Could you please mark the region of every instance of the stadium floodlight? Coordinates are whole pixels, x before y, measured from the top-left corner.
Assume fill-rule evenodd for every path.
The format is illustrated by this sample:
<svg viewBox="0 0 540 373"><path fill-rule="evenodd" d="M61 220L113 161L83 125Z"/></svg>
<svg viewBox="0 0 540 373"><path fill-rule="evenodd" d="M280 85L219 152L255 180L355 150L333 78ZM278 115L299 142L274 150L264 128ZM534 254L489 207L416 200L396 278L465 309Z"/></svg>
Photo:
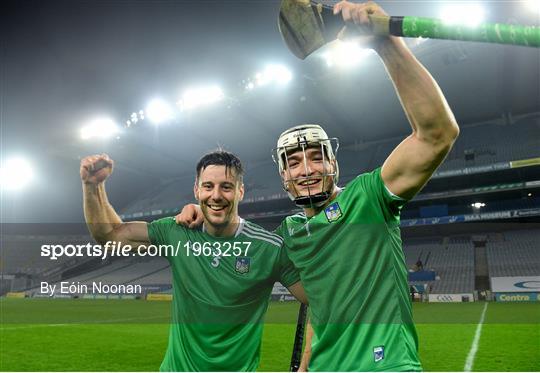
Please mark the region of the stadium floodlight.
<svg viewBox="0 0 540 373"><path fill-rule="evenodd" d="M270 81L269 76L262 73L258 73L255 75L255 79L257 86L262 86L267 85Z"/></svg>
<svg viewBox="0 0 540 373"><path fill-rule="evenodd" d="M139 119L137 113L133 112L130 116L130 119L132 124L136 124L137 123Z"/></svg>
<svg viewBox="0 0 540 373"><path fill-rule="evenodd" d="M263 86L271 83L275 83L281 85L286 84L292 80L292 75L291 71L282 65L269 65L261 72L256 74L255 78L257 86Z"/></svg>
<svg viewBox="0 0 540 373"><path fill-rule="evenodd" d="M447 6L441 9L440 16L439 16L443 21L445 23L449 25L461 25L473 28L481 24L484 20L484 9L480 5L476 4L469 4L465 2Z"/></svg>
<svg viewBox="0 0 540 373"><path fill-rule="evenodd" d="M217 86L209 86L205 87L202 87L190 89L185 92L182 97L177 103L181 110L190 110L199 107L208 105L217 102L221 100L225 97L223 92L221 88Z"/></svg>
<svg viewBox="0 0 540 373"><path fill-rule="evenodd" d="M480 209L481 207L485 207L485 203L477 202L473 203L472 202L471 206L476 209Z"/></svg>
<svg viewBox="0 0 540 373"><path fill-rule="evenodd" d="M101 118L94 120L84 127L82 128L80 133L83 140L86 140L92 138L109 138L117 134L121 130L112 119L108 118Z"/></svg>
<svg viewBox="0 0 540 373"><path fill-rule="evenodd" d="M292 78L292 73L285 66L281 65L269 65L263 73L271 78L271 80L278 84L287 84Z"/></svg>
<svg viewBox="0 0 540 373"><path fill-rule="evenodd" d="M328 45L328 50L324 53L322 55L329 67L337 66L346 68L358 65L362 61L368 56L374 53L371 49L360 48L357 43L351 42L346 42L338 40Z"/></svg>
<svg viewBox="0 0 540 373"><path fill-rule="evenodd" d="M159 99L153 99L148 105L145 111L147 118L153 123L157 125L170 120L174 118L173 110L170 104L169 104L163 100ZM139 114L141 118L144 118L144 114L141 110Z"/></svg>
<svg viewBox="0 0 540 373"><path fill-rule="evenodd" d="M524 4L526 7L528 9L534 13L536 14L540 14L540 0L524 0Z"/></svg>
<svg viewBox="0 0 540 373"><path fill-rule="evenodd" d="M16 190L21 189L27 185L33 178L33 171L29 162L22 158L13 158L5 161L0 168L0 186L2 190Z"/></svg>

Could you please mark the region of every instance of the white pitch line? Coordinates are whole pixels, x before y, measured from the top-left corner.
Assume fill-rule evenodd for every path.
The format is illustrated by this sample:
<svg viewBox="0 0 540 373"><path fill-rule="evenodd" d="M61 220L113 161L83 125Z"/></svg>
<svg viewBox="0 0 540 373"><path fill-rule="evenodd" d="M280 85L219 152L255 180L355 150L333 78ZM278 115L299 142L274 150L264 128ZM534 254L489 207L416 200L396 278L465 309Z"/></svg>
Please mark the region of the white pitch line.
<svg viewBox="0 0 540 373"><path fill-rule="evenodd" d="M483 309L479 322L476 329L475 334L471 348L467 357L464 369L465 372L471 372L474 362L475 356L477 352L483 324L488 304L488 302L486 302Z"/></svg>
<svg viewBox="0 0 540 373"><path fill-rule="evenodd" d="M0 331L13 330L26 329L30 328L45 327L54 327L72 325L78 325L76 324L41 324L37 325L30 325L15 327L2 327L1 326Z"/></svg>
<svg viewBox="0 0 540 373"><path fill-rule="evenodd" d="M40 324L28 325L12 327L0 327L0 331L11 330L25 329L29 328L46 327L52 327L75 326L83 326L91 324L97 325L102 324L119 323L129 321L140 320L159 319L164 317L162 316L154 316L152 317L140 317L117 319L103 320L81 321L76 322L72 323L48 324Z"/></svg>

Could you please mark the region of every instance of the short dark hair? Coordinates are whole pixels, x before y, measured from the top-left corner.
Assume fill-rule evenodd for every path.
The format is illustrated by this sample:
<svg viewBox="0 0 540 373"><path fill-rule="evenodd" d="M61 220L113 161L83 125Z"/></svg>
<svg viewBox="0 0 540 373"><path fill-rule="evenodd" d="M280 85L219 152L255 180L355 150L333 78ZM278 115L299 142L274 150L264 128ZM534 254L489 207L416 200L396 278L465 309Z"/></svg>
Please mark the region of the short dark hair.
<svg viewBox="0 0 540 373"><path fill-rule="evenodd" d="M234 174L237 179L241 182L243 181L243 177L244 171L242 164L239 158L234 154L229 152L222 149L218 149L204 155L198 162L196 168L196 172L197 180L200 176L200 173L207 167L213 165L221 166L225 166L227 172L234 169Z"/></svg>

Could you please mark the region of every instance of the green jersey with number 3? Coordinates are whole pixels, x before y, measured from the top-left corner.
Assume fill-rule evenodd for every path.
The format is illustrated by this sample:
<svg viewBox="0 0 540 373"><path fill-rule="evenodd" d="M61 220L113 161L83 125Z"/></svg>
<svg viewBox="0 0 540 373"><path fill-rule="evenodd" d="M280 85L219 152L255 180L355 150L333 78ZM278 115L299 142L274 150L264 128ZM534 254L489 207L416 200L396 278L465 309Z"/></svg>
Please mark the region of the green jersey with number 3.
<svg viewBox="0 0 540 373"><path fill-rule="evenodd" d="M399 213L405 201L391 194L382 183L380 168L370 173L362 174L348 184L346 188L317 215L307 219L303 213L285 218L278 230L284 240L290 258L298 269L310 303L310 317L315 333L312 344L312 355L309 366L309 371L390 371L421 370L417 352L418 341L412 318L412 309L408 290L407 273L399 229Z"/></svg>
<svg viewBox="0 0 540 373"><path fill-rule="evenodd" d="M169 334L169 344L160 371L255 371L258 365L264 317L273 285L277 280L287 287L299 281L299 276L287 256L280 237L252 223L242 220L235 237L217 238L199 230L191 230L176 224L174 218L164 218L148 224L148 234L153 245L171 245L175 250L167 250L166 256L170 263L173 283L172 321Z"/></svg>

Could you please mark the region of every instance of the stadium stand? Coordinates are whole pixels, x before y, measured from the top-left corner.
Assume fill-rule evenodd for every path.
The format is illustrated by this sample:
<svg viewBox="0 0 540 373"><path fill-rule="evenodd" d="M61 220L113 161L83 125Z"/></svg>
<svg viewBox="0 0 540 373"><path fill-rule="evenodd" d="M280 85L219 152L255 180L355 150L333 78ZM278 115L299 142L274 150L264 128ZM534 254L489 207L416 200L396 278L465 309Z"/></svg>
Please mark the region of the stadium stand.
<svg viewBox="0 0 540 373"><path fill-rule="evenodd" d="M512 125L500 125L486 124L464 128L461 135L456 142L452 150L441 167L441 170L447 170L522 159L540 155L539 137L540 131L540 121L537 117L532 119L525 119L514 125L520 125L520 131L515 131ZM487 144L480 146L478 144Z"/></svg>
<svg viewBox="0 0 540 373"><path fill-rule="evenodd" d="M487 123L462 127L461 134L449 155L438 171L451 170L531 158L540 157L540 117L530 117L521 119L513 125L504 125L493 123ZM348 182L360 173L371 170L382 165L386 158L402 138L394 138L383 141L345 146L341 147L338 153L341 177L341 184ZM170 181L166 184L158 186L140 199L132 203L122 210L122 214L146 213L143 215L153 215L151 210L171 208L177 208L188 202L193 202L193 176L189 175ZM275 164L269 159L252 167L246 167L246 174L244 182L246 186L245 203L283 198L287 198L280 185ZM520 131L515 131L514 126L520 125ZM477 144L488 144L481 146Z"/></svg>
<svg viewBox="0 0 540 373"><path fill-rule="evenodd" d="M503 236L503 241L487 242L487 255L489 267L489 272L491 277L526 276L540 276L540 231L532 231L519 231L505 232Z"/></svg>
<svg viewBox="0 0 540 373"><path fill-rule="evenodd" d="M40 255L41 246L55 244L85 244L92 241L90 236L74 235L6 235L2 235L2 254L1 263L4 270L9 269L10 273L23 273L29 275L39 275L54 268L67 268L68 266L89 259L85 257L76 257L60 256L53 260L49 257Z"/></svg>
<svg viewBox="0 0 540 373"><path fill-rule="evenodd" d="M431 293L447 294L472 293L479 288L480 267L487 267L485 276L540 276L540 230L528 230L482 233L486 239L485 246L476 247L471 234L444 233L442 227L438 237L409 237L403 240L406 264L412 269L420 257L424 263L424 269L434 269L439 280L429 282ZM84 283L99 281L106 283L135 283L146 285L170 286L170 270L166 261L160 258L129 258L85 263L89 258L70 258L63 256L54 261L34 254L44 242L83 244L92 241L89 236L37 236L5 237L3 243L2 269L11 274L23 273L28 277L15 277L10 286L12 290L23 290L38 286L40 279L48 275L52 284L62 280ZM488 123L462 127L461 136L440 170L454 170L516 160L540 157L540 117L536 115L520 119L512 125ZM480 211L486 213L522 209L537 209L540 205L540 198L534 188L540 178L534 175L536 165L528 179L519 179L520 174L507 174L502 179L487 177L477 179L477 183L465 183L449 187L458 190L469 188L467 193L450 196L446 178L426 191L426 198L412 201L402 212L402 220L445 215L475 214L479 212L471 207L471 188L513 183L522 184L528 180L534 186L525 191L517 189L515 194L490 191L491 199L484 198L485 205ZM245 196L241 209L243 215L270 229L274 228L284 215L290 214L294 209L280 185L275 164L269 161L246 165ZM194 201L192 192L194 175L185 175L178 178L166 180L120 211L130 220L143 218L147 220L173 215L185 203ZM389 153L403 139L395 138L382 141L341 146L338 157L340 162L341 184L345 184L358 174L380 166ZM444 197L433 198L437 193ZM520 131L513 130L519 124ZM438 204L445 209L437 209ZM425 261L429 252L429 261Z"/></svg>
<svg viewBox="0 0 540 373"><path fill-rule="evenodd" d="M421 282L428 285L430 294L452 294L475 293L475 261L473 241L480 239L486 240L487 259L490 277L525 276L540 276L540 230L532 230L520 230L457 235L451 236L415 237L405 238L403 248L407 266L412 272L419 258L423 263L424 270L432 270L437 274L437 281ZM152 258L130 257L102 262L100 266L78 276L61 279L74 283L89 284L93 281L99 281L105 284L140 284L144 287L156 287L167 290L171 285L170 266L164 258ZM63 262L56 262L57 267L62 268ZM37 292L35 286L30 292ZM421 283L409 282L413 285ZM23 288L24 284L18 286Z"/></svg>
<svg viewBox="0 0 540 373"><path fill-rule="evenodd" d="M81 276L69 279L70 282L79 282L83 284L87 284L93 281L99 281L105 284L126 284L136 280L140 284L143 277L151 275L168 267L168 264L164 258L157 258L149 260L141 260L141 258L129 258L127 259L121 259L114 261L111 265L106 265L98 269ZM170 279L166 281L160 283L166 283L170 282Z"/></svg>
<svg viewBox="0 0 540 373"><path fill-rule="evenodd" d="M160 261L161 265L157 270L152 273L144 275L141 277L132 280L128 283L137 283L141 284L145 286L152 285L171 285L171 273L170 266L162 261ZM165 263L166 267L162 267Z"/></svg>
<svg viewBox="0 0 540 373"><path fill-rule="evenodd" d="M128 283L142 276L153 273L167 267L168 265L167 261L162 258L157 258L149 261L145 261L141 262L137 261L128 266L123 267L115 271L109 272L98 277L97 280L98 280L104 283L113 284L123 284Z"/></svg>
<svg viewBox="0 0 540 373"><path fill-rule="evenodd" d="M465 237L452 238L448 239L443 239L446 243L440 242L440 239L434 239L430 242L427 240L420 244L404 243L404 250L407 266L412 269L419 257L424 259L429 256L429 260L424 264L424 268L435 271L440 280L429 282L431 293L443 293L447 294L458 293L473 293L475 282L473 245L469 238Z"/></svg>
<svg viewBox="0 0 540 373"><path fill-rule="evenodd" d="M131 258L127 259L119 259L117 260L104 262L99 268L78 276L67 279L71 282L75 282L88 283L94 280L98 280L102 281L103 278L111 273L115 273L133 265L136 259Z"/></svg>

